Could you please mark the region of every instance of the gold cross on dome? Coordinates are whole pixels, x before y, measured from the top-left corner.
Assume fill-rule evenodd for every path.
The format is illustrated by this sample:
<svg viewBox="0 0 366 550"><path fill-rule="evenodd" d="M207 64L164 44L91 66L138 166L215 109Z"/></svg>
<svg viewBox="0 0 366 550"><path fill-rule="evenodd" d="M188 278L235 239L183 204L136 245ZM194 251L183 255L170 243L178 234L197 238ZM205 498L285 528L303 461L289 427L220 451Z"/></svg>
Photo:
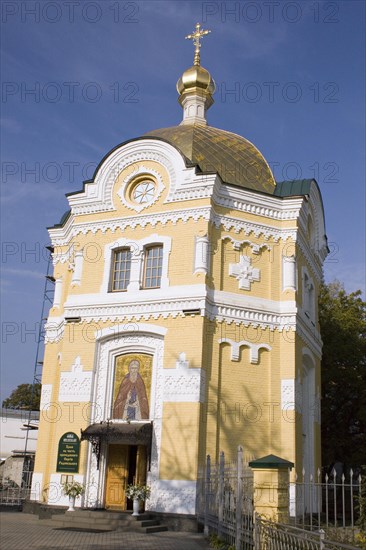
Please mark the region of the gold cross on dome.
<svg viewBox="0 0 366 550"><path fill-rule="evenodd" d="M202 37L210 33L212 31L208 30L204 30L200 28L200 23L196 23L195 31L191 34L188 35L184 38L188 39L192 39L195 47L194 65L200 65L200 51L201 45L200 41Z"/></svg>

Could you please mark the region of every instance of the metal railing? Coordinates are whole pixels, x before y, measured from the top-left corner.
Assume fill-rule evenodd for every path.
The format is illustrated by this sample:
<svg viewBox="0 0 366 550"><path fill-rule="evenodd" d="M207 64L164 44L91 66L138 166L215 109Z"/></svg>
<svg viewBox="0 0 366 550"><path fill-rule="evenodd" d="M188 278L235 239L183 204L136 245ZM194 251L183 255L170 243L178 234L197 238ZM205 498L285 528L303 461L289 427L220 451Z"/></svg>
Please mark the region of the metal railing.
<svg viewBox="0 0 366 550"><path fill-rule="evenodd" d="M239 447L236 461L227 463L223 451L220 455L219 464L212 464L209 455L204 469L200 473L198 479L197 504L197 511L198 521L203 524L206 534L215 533L220 538L238 550L254 550L254 530L252 498L253 494L253 478L251 470L243 462L243 449Z"/></svg>
<svg viewBox="0 0 366 550"><path fill-rule="evenodd" d="M362 484L361 474L355 475L351 468L347 477L343 474L339 475L334 468L330 476L326 475L323 482L319 469L315 478L312 474L308 478L303 470L300 481L297 475L294 483L290 483L290 512L294 519L295 525L300 525L311 530L318 529L322 526L326 529L350 528L354 529L359 516L358 500L361 494Z"/></svg>
<svg viewBox="0 0 366 550"><path fill-rule="evenodd" d="M264 519L256 515L255 528L255 549L262 550L353 550L357 550L355 546L338 542L327 540L324 530L314 531L310 531L296 527L272 522Z"/></svg>

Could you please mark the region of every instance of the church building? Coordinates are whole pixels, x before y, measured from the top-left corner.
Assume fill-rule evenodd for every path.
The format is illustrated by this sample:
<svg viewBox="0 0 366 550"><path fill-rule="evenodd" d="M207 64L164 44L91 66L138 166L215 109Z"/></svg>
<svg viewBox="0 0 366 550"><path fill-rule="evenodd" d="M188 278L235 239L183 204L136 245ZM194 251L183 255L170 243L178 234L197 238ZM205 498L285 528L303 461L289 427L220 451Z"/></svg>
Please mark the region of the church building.
<svg viewBox="0 0 366 550"><path fill-rule="evenodd" d="M206 34L198 23L191 36L195 46L194 64L178 79L177 88L183 113L179 125L154 130L118 145L102 159L91 181L85 182L82 190L67 195L70 210L49 232L53 253L55 293L46 328L39 435L32 486L32 499L52 505L69 504L60 487L66 481L80 481L86 492L76 503L81 507L126 510L131 504L125 493L128 483L148 484L152 493L145 507L153 511L195 514L197 473L209 453L214 463L222 450L230 461L241 444L248 459L273 454L295 463L298 470L315 471L320 465L320 379L321 341L318 322L317 299L327 247L322 199L315 179L277 182L261 152L245 137L207 125L206 112L212 106L215 83L209 72L200 65L201 38Z"/></svg>

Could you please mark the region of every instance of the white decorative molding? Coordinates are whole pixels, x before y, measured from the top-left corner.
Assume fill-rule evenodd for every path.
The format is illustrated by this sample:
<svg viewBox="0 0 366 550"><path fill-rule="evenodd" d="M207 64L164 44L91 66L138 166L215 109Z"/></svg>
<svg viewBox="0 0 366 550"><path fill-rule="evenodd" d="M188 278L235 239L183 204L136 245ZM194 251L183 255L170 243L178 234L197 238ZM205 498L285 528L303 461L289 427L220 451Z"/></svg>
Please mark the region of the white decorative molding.
<svg viewBox="0 0 366 550"><path fill-rule="evenodd" d="M295 410L295 379L281 379L281 410L290 411Z"/></svg>
<svg viewBox="0 0 366 550"><path fill-rule="evenodd" d="M307 318L305 322L301 311L299 311L297 316L296 325L296 331L299 336L308 347L314 355L320 359L322 354L322 342L320 334L316 327L312 325L310 327Z"/></svg>
<svg viewBox="0 0 366 550"><path fill-rule="evenodd" d="M161 235L154 233L142 239L138 240L122 238L116 239L105 245L104 250L104 265L103 278L100 291L106 297L111 294L114 296L113 300L117 302L131 300L130 294L138 292L142 286L143 271L142 266L144 259L144 252L146 247L153 244L163 244L163 257L161 281L160 289L166 289L169 285L168 271L169 265L169 259L171 251L171 237ZM108 292L110 287L110 277L112 272L113 252L121 247L130 249L131 253L131 271L130 282L125 292ZM146 298L147 289L143 289L143 293Z"/></svg>
<svg viewBox="0 0 366 550"><path fill-rule="evenodd" d="M42 493L43 477L43 473L33 472L32 479L30 498L31 501L35 501L40 502L42 499Z"/></svg>
<svg viewBox="0 0 366 550"><path fill-rule="evenodd" d="M205 398L205 392L206 372L200 368L189 368L189 363L186 359L186 355L182 352L179 356L175 369L164 369L164 391L163 398L165 402L204 402Z"/></svg>
<svg viewBox="0 0 366 550"><path fill-rule="evenodd" d="M295 385L295 408L296 412L301 413L302 413L303 393L303 388L300 373L296 376Z"/></svg>
<svg viewBox="0 0 366 550"><path fill-rule="evenodd" d="M89 402L91 397L92 371L83 371L83 367L81 363L80 356L77 356L71 368L71 372L61 372L60 377L60 383L58 400L61 402Z"/></svg>
<svg viewBox="0 0 366 550"><path fill-rule="evenodd" d="M61 303L62 289L62 284L63 280L61 276L55 280L55 287L54 294L53 307L55 308L59 308Z"/></svg>
<svg viewBox="0 0 366 550"><path fill-rule="evenodd" d="M62 251L56 248L54 250L51 255L52 255L52 260L53 266L55 266L59 263L64 264L62 263L71 262L74 255L75 247L74 243L71 243L71 245L67 247L66 251Z"/></svg>
<svg viewBox="0 0 366 550"><path fill-rule="evenodd" d="M212 209L211 216L211 222L218 228L222 226L226 231L230 231L232 229L237 233L244 232L244 234L248 235L252 233L259 238L262 234L266 240L271 238L276 242L281 239L284 241L290 239L295 242L297 234L297 228L281 228L274 226L261 223L255 223L239 218L231 216L218 214Z"/></svg>
<svg viewBox="0 0 366 550"><path fill-rule="evenodd" d="M90 423L98 422L110 419L112 407L112 395L115 358L119 355L127 353L146 353L153 356L152 377L150 400L150 419L153 423L153 432L151 462L149 477L152 481L159 479L159 470L162 424L163 397L164 385L163 361L164 347L164 339L162 335L166 333L166 329L160 326L141 324L137 324L127 327L110 327L102 331L97 331L97 344L95 356L95 375L93 387L92 407ZM105 477L107 463L105 459L106 448L102 448L100 467L99 471L92 453L88 454L86 502L98 507L104 506ZM96 483L98 487L97 496L95 489ZM92 486L89 491L89 481Z"/></svg>
<svg viewBox="0 0 366 550"><path fill-rule="evenodd" d="M207 235L201 236L195 236L195 256L194 273L203 273L207 274L209 269L209 256L210 246L209 239Z"/></svg>
<svg viewBox="0 0 366 550"><path fill-rule="evenodd" d="M313 280L310 276L307 269L304 265L301 270L302 288L302 312L305 316L307 318L307 322L313 325L315 324L315 286Z"/></svg>
<svg viewBox="0 0 366 550"><path fill-rule="evenodd" d="M210 220L210 207L190 208L165 212L159 212L151 213L145 212L141 215L127 216L110 217L104 220L83 222L66 226L65 231L60 231L60 228L49 230L53 246L67 246L70 240L80 234L85 235L89 233L95 234L98 232L105 233L110 230L113 233L119 230L123 232L127 229L134 229L138 227L144 228L148 226L154 227L159 224L163 226L169 223L176 224L180 221L184 223L188 222L189 220L198 221L199 219Z"/></svg>
<svg viewBox="0 0 366 550"><path fill-rule="evenodd" d="M303 198L288 197L284 198L256 193L247 189L239 187L234 187L223 183L220 187L215 187L215 191L213 199L215 203L226 208L276 220L297 220L299 216L304 200Z"/></svg>
<svg viewBox="0 0 366 550"><path fill-rule="evenodd" d="M265 343L256 344L243 340L239 342L236 342L229 338L222 338L217 341L220 343L226 343L230 344L231 348L231 361L239 361L240 355L240 347L248 347L250 351L250 362L253 364L258 364L259 360L259 349L266 349L267 351L271 351L272 347Z"/></svg>
<svg viewBox="0 0 366 550"><path fill-rule="evenodd" d="M287 290L291 290L296 291L297 287L297 276L296 259L294 255L290 256L282 256L282 289L283 291Z"/></svg>
<svg viewBox="0 0 366 550"><path fill-rule="evenodd" d="M251 284L255 281L260 281L260 269L251 267L251 258L242 254L240 257L239 263L235 264L229 264L229 275L234 277L238 280L239 284L239 289L251 290Z"/></svg>
<svg viewBox="0 0 366 550"><path fill-rule="evenodd" d="M247 296L244 303L240 294L207 289L204 285L189 285L177 287L170 287L164 290L160 289L151 291L145 290L142 297L140 292L132 294L127 300L126 293L109 293L109 302L104 295L71 295L65 305L65 316L80 317L86 322L111 321L119 323L126 323L144 320L182 316L183 310L192 309L201 309L201 314L212 320L225 321L229 323L257 326L281 331L296 328L296 320L297 310L295 301L277 301ZM120 297L120 301L116 301L116 295Z"/></svg>
<svg viewBox="0 0 366 550"><path fill-rule="evenodd" d="M243 232L247 235L253 232L257 237L263 235L266 240L271 238L276 242L281 239L285 241L289 238L295 242L297 234L297 228L282 228L266 224L249 222L243 219L216 213L210 206L200 207L183 209L166 212L159 212L151 213L145 212L141 215L117 217L96 221L74 223L68 222L64 228L55 228L49 230L53 246L65 246L69 244L70 240L80 234L84 234L111 231L113 233L118 230L123 231L129 228L134 229L138 227L146 228L150 224L153 228L158 224L165 225L169 223L176 224L180 221L185 223L189 220L197 221L201 219L212 222L218 229L222 225L227 232L232 229L237 233Z"/></svg>
<svg viewBox="0 0 366 550"><path fill-rule="evenodd" d="M51 403L52 389L52 384L42 384L41 394L40 405L40 411L46 411L48 410Z"/></svg>
<svg viewBox="0 0 366 550"><path fill-rule="evenodd" d="M98 168L94 181L86 182L83 191L68 196L70 206L74 215L111 211L116 210L112 200L112 189L118 176L124 169L133 164L141 162L154 161L161 165L167 170L169 177L170 187L174 189L179 182L186 170L185 164L181 154L175 148L164 141L146 137L144 138L128 142L117 147L109 154ZM191 172L194 173L194 169L190 168Z"/></svg>
<svg viewBox="0 0 366 550"><path fill-rule="evenodd" d="M65 323L63 317L49 317L45 326L45 343L55 343L59 341L63 338L64 332Z"/></svg>
<svg viewBox="0 0 366 550"><path fill-rule="evenodd" d="M150 168L147 168L143 165L139 165L134 171L125 178L121 187L117 192L122 202L127 208L140 212L155 203L160 197L162 192L165 188L160 173ZM152 176L152 178L156 183L156 189L155 194L152 200L147 203L143 203L141 204L127 200L126 197L126 193L130 184L134 179L140 175L144 175L148 176Z"/></svg>
<svg viewBox="0 0 366 550"><path fill-rule="evenodd" d="M74 262L73 266L74 266L72 278L71 283L72 286L80 285L82 283L81 282L83 263L84 258L83 257L83 249L76 251L74 255Z"/></svg>
<svg viewBox="0 0 366 550"><path fill-rule="evenodd" d="M254 243L247 239L241 240L234 239L232 236L228 235L223 235L221 238L222 241L229 240L231 241L234 250L238 250L239 251L243 245L249 246L252 250L253 255L254 254L258 254L260 253L262 249L267 249L269 252L272 248L272 247L266 243L258 244Z"/></svg>
<svg viewBox="0 0 366 550"><path fill-rule="evenodd" d="M196 500L196 481L174 480L152 480L148 475L148 482L151 487L151 496L146 503L146 509L158 512L185 514L195 514Z"/></svg>

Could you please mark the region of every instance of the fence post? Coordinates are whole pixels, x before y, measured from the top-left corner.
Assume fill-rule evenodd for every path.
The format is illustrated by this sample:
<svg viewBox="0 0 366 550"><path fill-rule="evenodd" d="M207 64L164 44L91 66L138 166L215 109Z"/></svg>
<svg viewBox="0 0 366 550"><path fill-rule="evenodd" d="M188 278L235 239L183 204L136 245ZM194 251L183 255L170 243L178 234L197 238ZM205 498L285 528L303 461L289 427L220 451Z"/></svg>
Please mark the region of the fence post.
<svg viewBox="0 0 366 550"><path fill-rule="evenodd" d="M210 488L211 468L211 464L210 455L207 455L206 469L206 473L204 485L205 506L204 525L204 532L205 536L208 536L209 534L208 518L209 512L209 498Z"/></svg>
<svg viewBox="0 0 366 550"><path fill-rule="evenodd" d="M222 535L223 512L224 506L224 479L225 459L224 452L222 451L219 458L219 469L218 492L218 536Z"/></svg>
<svg viewBox="0 0 366 550"><path fill-rule="evenodd" d="M243 448L240 446L238 446L237 459L237 480L236 503L236 531L235 546L236 550L240 550L241 546L241 533L242 513L243 491Z"/></svg>
<svg viewBox="0 0 366 550"><path fill-rule="evenodd" d="M257 514L261 515L270 520L281 523L288 523L289 519L289 471L294 465L293 463L273 455L268 456L250 462L249 465L253 470L254 494L254 510Z"/></svg>
<svg viewBox="0 0 366 550"><path fill-rule="evenodd" d="M319 530L320 542L320 550L324 550L325 548L324 539L325 541L325 531L322 529Z"/></svg>

